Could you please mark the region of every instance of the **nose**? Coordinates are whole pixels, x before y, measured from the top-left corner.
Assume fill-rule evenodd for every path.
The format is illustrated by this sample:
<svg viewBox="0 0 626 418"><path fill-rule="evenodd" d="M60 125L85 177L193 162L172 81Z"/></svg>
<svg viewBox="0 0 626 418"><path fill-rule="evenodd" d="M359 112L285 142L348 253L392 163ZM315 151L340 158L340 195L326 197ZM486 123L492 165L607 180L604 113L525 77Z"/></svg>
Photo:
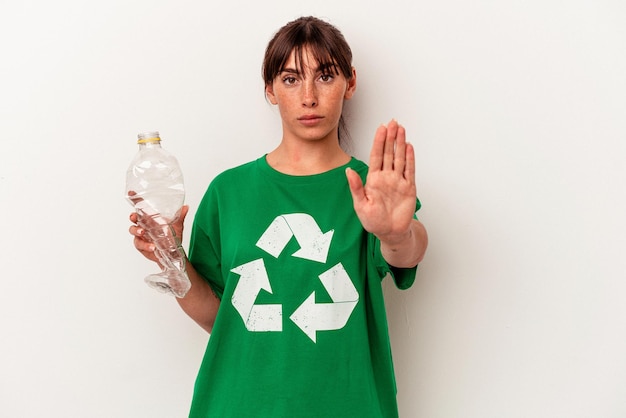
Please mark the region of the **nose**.
<svg viewBox="0 0 626 418"><path fill-rule="evenodd" d="M314 79L310 78L303 83L302 92L302 105L305 107L313 107L317 106L318 102L317 90Z"/></svg>

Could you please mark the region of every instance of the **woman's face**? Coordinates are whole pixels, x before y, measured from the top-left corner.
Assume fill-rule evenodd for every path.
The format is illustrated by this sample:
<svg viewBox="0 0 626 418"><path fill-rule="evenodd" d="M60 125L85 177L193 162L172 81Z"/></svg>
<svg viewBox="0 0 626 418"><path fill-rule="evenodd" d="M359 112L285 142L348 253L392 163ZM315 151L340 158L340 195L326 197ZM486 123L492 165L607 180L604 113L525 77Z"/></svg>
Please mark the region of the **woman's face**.
<svg viewBox="0 0 626 418"><path fill-rule="evenodd" d="M302 55L301 69L297 67L294 50L286 63L283 71L275 77L271 85L266 86L266 94L272 104L278 105L283 125L283 139L316 140L338 140L338 126L343 106L343 101L351 98L356 88L356 72L352 69L352 76L348 81L342 73L336 74L334 67L322 68L308 48L304 48Z"/></svg>

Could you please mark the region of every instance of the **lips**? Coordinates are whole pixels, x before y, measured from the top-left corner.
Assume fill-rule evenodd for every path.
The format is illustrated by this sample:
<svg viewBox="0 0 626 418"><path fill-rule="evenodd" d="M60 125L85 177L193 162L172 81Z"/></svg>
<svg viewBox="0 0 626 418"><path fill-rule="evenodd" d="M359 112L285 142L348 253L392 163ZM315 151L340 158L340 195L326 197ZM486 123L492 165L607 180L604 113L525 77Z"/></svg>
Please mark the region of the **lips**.
<svg viewBox="0 0 626 418"><path fill-rule="evenodd" d="M313 125L317 123L323 119L323 117L319 115L316 115L312 114L310 115L304 115L298 118L298 121L305 125Z"/></svg>

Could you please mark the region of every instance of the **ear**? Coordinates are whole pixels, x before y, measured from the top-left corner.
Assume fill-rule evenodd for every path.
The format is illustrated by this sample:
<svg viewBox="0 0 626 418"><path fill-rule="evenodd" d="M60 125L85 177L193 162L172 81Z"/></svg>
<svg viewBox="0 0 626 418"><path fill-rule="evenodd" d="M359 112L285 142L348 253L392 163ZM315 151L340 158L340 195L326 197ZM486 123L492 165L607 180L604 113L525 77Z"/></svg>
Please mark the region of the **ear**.
<svg viewBox="0 0 626 418"><path fill-rule="evenodd" d="M356 90L357 80L356 75L356 71L354 67L352 67L352 76L348 81L348 83L344 97L345 100L349 100L354 94Z"/></svg>
<svg viewBox="0 0 626 418"><path fill-rule="evenodd" d="M265 88L265 93L267 98L270 102L271 104L276 105L277 105L278 102L275 95L274 96L273 86L272 84L268 84Z"/></svg>

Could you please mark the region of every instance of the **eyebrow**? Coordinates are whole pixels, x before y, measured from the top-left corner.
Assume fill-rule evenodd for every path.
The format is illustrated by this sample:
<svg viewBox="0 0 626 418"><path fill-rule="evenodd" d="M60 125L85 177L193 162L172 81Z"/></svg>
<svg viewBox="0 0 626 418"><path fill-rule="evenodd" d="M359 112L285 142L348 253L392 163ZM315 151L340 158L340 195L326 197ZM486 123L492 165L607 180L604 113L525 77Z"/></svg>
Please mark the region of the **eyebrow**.
<svg viewBox="0 0 626 418"><path fill-rule="evenodd" d="M328 73L333 72L338 73L339 71L336 65L332 63L327 63L323 64L320 64L315 71L317 73ZM288 67L290 68L283 68L280 72L279 74L286 73L300 75L302 71L292 68Z"/></svg>
<svg viewBox="0 0 626 418"><path fill-rule="evenodd" d="M327 73L333 71L336 73L340 72L339 71L336 64L334 63L325 63L318 66L317 72Z"/></svg>
<svg viewBox="0 0 626 418"><path fill-rule="evenodd" d="M296 70L298 69L288 68L282 68L279 74L286 73L296 74L296 75L300 74L300 71Z"/></svg>

